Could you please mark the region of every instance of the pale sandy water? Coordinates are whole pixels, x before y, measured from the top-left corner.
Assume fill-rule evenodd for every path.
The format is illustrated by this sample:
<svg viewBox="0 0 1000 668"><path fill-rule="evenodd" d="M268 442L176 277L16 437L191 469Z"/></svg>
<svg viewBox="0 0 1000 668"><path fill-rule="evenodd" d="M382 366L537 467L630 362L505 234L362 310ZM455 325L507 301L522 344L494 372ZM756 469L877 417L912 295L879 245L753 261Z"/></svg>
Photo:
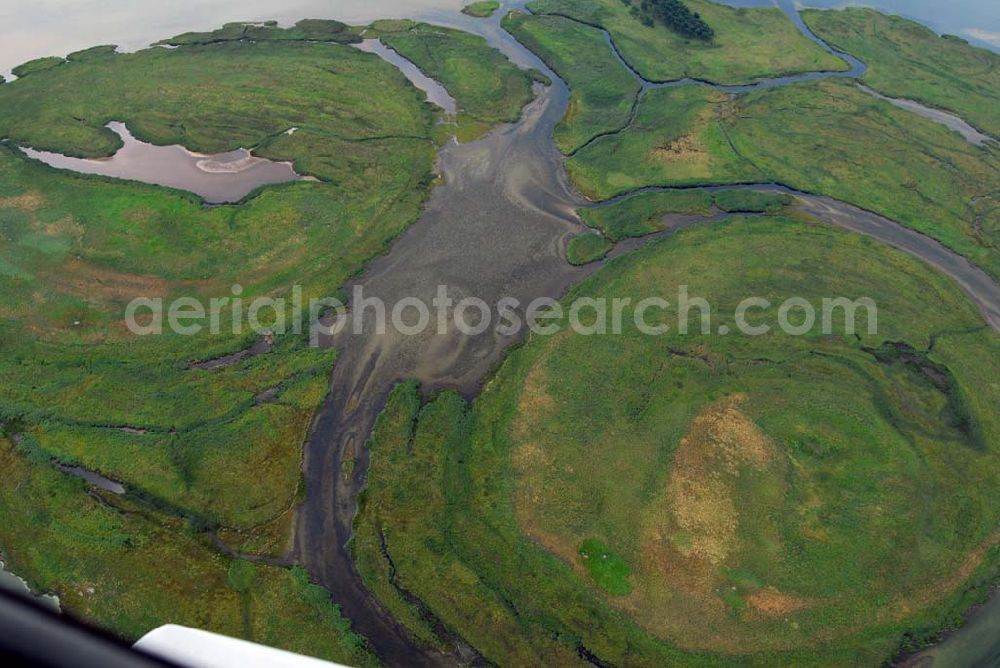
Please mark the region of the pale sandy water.
<svg viewBox="0 0 1000 668"><path fill-rule="evenodd" d="M38 594L33 592L25 580L8 570L5 562L0 559L0 590L8 591L23 595L34 600L39 604L56 612L60 612L60 605L58 596L47 594Z"/></svg>
<svg viewBox="0 0 1000 668"><path fill-rule="evenodd" d="M286 25L303 18L333 18L350 22L365 23L376 18L423 17L441 11L458 12L464 0L289 0L279 3L268 0L218 0L211 2L184 0L165 2L158 0L0 0L0 74L30 59L52 55L63 55L98 44L116 44L125 50L135 50L156 41L182 32L211 30L228 21L257 21L274 19ZM995 0L870 0L850 4L863 4L918 20L938 31L961 35L978 45L1000 50L1000 3ZM824 8L845 6L845 0L805 0L804 5ZM746 5L771 4L770 0L728 0L729 4Z"/></svg>
<svg viewBox="0 0 1000 668"><path fill-rule="evenodd" d="M118 495L123 495L127 492L125 486L121 483L106 477L94 471L78 466L70 466L61 464L57 464L57 468L64 473L81 479L90 485L99 489Z"/></svg>
<svg viewBox="0 0 1000 668"><path fill-rule="evenodd" d="M981 146L994 139L984 134L956 115L940 110L925 106L911 100L888 97L862 84L858 84L858 88L871 95L896 106L939 123L959 133L968 141L976 145Z"/></svg>
<svg viewBox="0 0 1000 668"><path fill-rule="evenodd" d="M247 148L223 154L209 155L194 153L178 145L159 146L140 141L134 137L123 123L113 122L106 126L120 136L124 145L112 157L96 159L83 159L25 147L21 149L26 155L54 167L84 173L132 180L184 190L197 194L207 203L215 204L239 201L261 186L304 179L289 162L275 162L253 156Z"/></svg>
<svg viewBox="0 0 1000 668"><path fill-rule="evenodd" d="M425 75L416 65L385 45L377 39L366 39L360 43L352 45L360 50L377 55L399 69L409 81L426 94L429 101L445 111L445 113L452 116L456 114L457 108L457 102L440 83Z"/></svg>
<svg viewBox="0 0 1000 668"><path fill-rule="evenodd" d="M159 0L0 0L0 74L30 59L54 55L60 56L99 44L117 44L122 50L134 51L157 41L183 32L212 30L227 22L277 20L282 25L290 25L303 18L330 18L352 23L366 23L379 18L421 18L431 12L449 11L457 13L465 3L461 0L286 0L282 2L271 0L174 0L167 2Z"/></svg>

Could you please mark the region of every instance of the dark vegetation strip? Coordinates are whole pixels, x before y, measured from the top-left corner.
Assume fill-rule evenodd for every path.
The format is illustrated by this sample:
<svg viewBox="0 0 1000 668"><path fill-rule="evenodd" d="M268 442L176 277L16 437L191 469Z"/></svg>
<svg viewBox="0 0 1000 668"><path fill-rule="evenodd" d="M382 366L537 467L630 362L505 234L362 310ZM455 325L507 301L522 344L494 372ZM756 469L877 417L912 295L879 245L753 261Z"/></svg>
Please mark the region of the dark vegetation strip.
<svg viewBox="0 0 1000 668"><path fill-rule="evenodd" d="M683 36L709 42L716 35L714 31L701 17L697 12L692 12L681 0L640 0L638 7L631 4L631 0L621 0L625 4L631 6L631 12L645 25L652 27L657 19L675 32Z"/></svg>
<svg viewBox="0 0 1000 668"><path fill-rule="evenodd" d="M968 445L978 452L985 453L989 449L982 430L961 392L954 375L947 366L933 362L928 357L930 350L918 351L905 341L890 341L883 344L880 348L862 347L864 351L868 353L880 363L888 366L902 365L924 378L947 398L946 412L942 417L945 424L957 430L963 434Z"/></svg>

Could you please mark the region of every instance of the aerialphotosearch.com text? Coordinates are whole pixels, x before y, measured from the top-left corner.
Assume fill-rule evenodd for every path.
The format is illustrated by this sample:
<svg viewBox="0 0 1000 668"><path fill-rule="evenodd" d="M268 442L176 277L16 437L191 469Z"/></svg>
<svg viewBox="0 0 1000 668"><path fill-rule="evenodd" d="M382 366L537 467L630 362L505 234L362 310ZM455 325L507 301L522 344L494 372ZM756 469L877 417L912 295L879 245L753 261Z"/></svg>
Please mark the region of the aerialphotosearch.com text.
<svg viewBox="0 0 1000 668"><path fill-rule="evenodd" d="M138 298L127 304L125 324L132 333L144 336L170 333L192 336L204 333L300 334L307 330L313 343L349 329L351 334L381 336L391 331L407 336L462 334L475 337L491 329L501 336L518 336L525 328L536 335L553 335L567 329L584 336L619 334L631 330L650 336L677 334L761 336L777 330L789 335L853 335L861 327L870 334L877 334L878 306L870 297L827 297L812 300L792 295L779 301L758 296L748 296L729 309L716 309L687 285L679 285L672 299L657 296L580 297L563 301L542 297L524 303L515 297L502 297L491 303L477 297L454 298L448 286L438 285L433 298L405 297L391 303L365 294L362 286L355 286L348 303L332 297L303 300L301 287L295 286L289 299L261 296L244 300L242 287L234 284L229 295L204 301L190 296L167 301L161 298Z"/></svg>

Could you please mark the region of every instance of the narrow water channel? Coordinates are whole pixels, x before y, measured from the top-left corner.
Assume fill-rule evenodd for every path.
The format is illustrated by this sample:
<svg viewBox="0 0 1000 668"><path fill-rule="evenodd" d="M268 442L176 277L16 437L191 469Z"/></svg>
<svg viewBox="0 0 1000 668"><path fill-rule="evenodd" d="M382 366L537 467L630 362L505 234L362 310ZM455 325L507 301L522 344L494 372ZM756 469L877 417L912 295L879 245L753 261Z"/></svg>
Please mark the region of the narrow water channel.
<svg viewBox="0 0 1000 668"><path fill-rule="evenodd" d="M572 267L563 258L566 241L582 229L573 209L581 203L566 186L561 158L553 148L551 135L568 102L568 88L535 57L499 28L499 15L488 20L449 15L435 21L481 34L520 64L534 67L549 75L554 83L524 110L520 123L497 129L479 141L463 144L450 143L439 154L439 169L445 182L433 191L422 217L399 238L388 254L373 261L357 283L368 297L378 297L391 304L406 296L431 302L439 285L446 285L453 300L473 295L493 304L502 296L513 296L525 303L540 296L558 296L589 271ZM517 339L488 331L470 338L451 328L445 335L406 336L390 331L380 336L355 336L348 330L326 343L339 349L330 397L320 412L305 451L306 502L300 514L296 539L296 556L319 582L329 588L356 630L369 638L387 665L451 665L459 662L459 654L441 655L421 647L369 594L356 569L349 548L358 491L363 487L369 456L364 446L377 415L395 382L417 377L426 389L451 387L470 397L476 394L481 380ZM349 478L341 473L345 459L357 460Z"/></svg>
<svg viewBox="0 0 1000 668"><path fill-rule="evenodd" d="M962 135L968 142L978 146L983 146L990 142L995 142L995 139L983 133L958 116L945 111L927 107L911 100L888 97L864 85L859 83L858 88L866 93L891 104L943 125Z"/></svg>
<svg viewBox="0 0 1000 668"><path fill-rule="evenodd" d="M375 54L387 62L393 65L402 72L411 83L426 94L428 101L439 107L449 116L454 116L457 112L457 102L441 84L426 75L413 63L385 45L379 39L366 39L361 42L351 45L362 51Z"/></svg>
<svg viewBox="0 0 1000 668"><path fill-rule="evenodd" d="M942 642L933 647L906 659L898 664L898 668L997 668L1000 664L1000 590L996 590L985 603L971 612L962 627L946 636Z"/></svg>
<svg viewBox="0 0 1000 668"><path fill-rule="evenodd" d="M72 466L61 464L56 464L56 468L66 474L82 479L90 485L102 490L118 495L124 495L127 491L124 485L119 482L106 477L94 471L78 466Z"/></svg>

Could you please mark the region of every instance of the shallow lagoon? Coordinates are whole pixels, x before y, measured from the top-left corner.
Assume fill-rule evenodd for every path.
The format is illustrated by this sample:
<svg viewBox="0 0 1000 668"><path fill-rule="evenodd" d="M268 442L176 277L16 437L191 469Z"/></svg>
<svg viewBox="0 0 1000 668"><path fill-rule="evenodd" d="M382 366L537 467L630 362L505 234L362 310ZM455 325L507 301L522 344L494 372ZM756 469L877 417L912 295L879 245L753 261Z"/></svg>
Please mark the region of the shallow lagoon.
<svg viewBox="0 0 1000 668"><path fill-rule="evenodd" d="M143 142L134 137L123 123L113 122L106 126L122 138L123 146L112 157L97 159L84 159L23 147L24 154L54 167L84 173L128 179L190 191L200 196L206 203L215 204L239 201L261 186L303 179L288 162L274 162L253 156L248 149L240 149L225 154L205 155L191 152L178 145L159 146Z"/></svg>

